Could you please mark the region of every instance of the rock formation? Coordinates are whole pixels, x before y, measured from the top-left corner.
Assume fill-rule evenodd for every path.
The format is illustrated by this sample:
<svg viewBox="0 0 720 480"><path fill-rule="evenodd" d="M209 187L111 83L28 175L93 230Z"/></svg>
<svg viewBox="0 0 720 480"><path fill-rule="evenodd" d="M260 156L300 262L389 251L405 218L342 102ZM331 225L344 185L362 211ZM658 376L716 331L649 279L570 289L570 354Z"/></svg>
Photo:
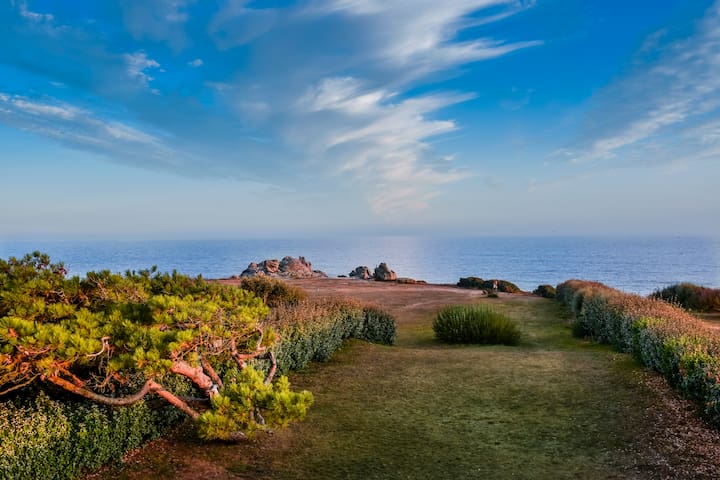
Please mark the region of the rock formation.
<svg viewBox="0 0 720 480"><path fill-rule="evenodd" d="M382 262L379 266L375 268L373 278L377 281L394 281L398 279L396 273L389 268L386 263Z"/></svg>
<svg viewBox="0 0 720 480"><path fill-rule="evenodd" d="M328 276L323 272L318 270L313 270L311 263L306 261L304 257L297 258L286 256L282 260L272 259L265 260L259 263L250 263L246 269L241 273L240 277L248 277L266 275L273 277L286 278L324 278Z"/></svg>
<svg viewBox="0 0 720 480"><path fill-rule="evenodd" d="M350 277L364 280L368 280L374 277L373 276L370 270L367 266L357 266L349 275Z"/></svg>

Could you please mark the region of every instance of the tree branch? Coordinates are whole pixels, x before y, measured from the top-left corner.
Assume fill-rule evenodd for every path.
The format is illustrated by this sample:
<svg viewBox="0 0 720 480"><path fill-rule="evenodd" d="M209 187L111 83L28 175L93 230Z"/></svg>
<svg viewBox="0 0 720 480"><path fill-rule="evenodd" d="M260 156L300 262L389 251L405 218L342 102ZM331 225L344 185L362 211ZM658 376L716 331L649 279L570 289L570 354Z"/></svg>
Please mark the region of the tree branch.
<svg viewBox="0 0 720 480"><path fill-rule="evenodd" d="M142 388L133 395L122 397L110 397L102 395L83 387L78 386L71 382L55 375L45 376L44 380L54 384L66 390L94 401L108 405L115 406L125 406L133 404L141 400L145 396L153 391L153 386L158 384L151 379L146 381Z"/></svg>

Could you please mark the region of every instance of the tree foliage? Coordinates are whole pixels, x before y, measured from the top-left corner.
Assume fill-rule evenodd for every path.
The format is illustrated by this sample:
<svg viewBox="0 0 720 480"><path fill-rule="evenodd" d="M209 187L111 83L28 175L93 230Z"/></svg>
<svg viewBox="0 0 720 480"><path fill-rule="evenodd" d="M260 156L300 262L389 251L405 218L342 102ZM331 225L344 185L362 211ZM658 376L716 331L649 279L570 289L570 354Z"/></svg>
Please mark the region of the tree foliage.
<svg viewBox="0 0 720 480"><path fill-rule="evenodd" d="M155 268L121 275L105 271L88 273L85 278L68 278L62 263L52 263L47 255L35 252L20 259L0 260L0 394L5 394L32 383L50 384L94 401L117 406L134 404L150 394L158 395L196 420L203 438L237 439L261 429L284 425L290 420L303 417L312 400L310 392L292 392L285 377L272 384L275 368L272 348L278 336L260 321L269 313L268 307L251 293L237 288L227 287L178 274L158 273ZM166 385L176 376L188 378L202 395L200 399L187 399L174 394ZM254 370L247 362L264 356L269 357L272 365L267 376Z"/></svg>

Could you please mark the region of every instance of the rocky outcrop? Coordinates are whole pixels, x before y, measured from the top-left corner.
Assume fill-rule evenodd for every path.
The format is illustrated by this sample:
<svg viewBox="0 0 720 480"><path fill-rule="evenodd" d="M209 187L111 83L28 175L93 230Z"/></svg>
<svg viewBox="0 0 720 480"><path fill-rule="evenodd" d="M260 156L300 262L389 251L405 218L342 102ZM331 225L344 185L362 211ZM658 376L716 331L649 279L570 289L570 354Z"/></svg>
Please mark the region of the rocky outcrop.
<svg viewBox="0 0 720 480"><path fill-rule="evenodd" d="M357 266L353 271L349 273L349 277L358 279L367 280L372 279L373 276L370 270L367 266Z"/></svg>
<svg viewBox="0 0 720 480"><path fill-rule="evenodd" d="M373 276L374 280L379 281L393 281L397 280L397 276L395 272L388 267L386 263L382 262L379 266L375 268Z"/></svg>
<svg viewBox="0 0 720 480"><path fill-rule="evenodd" d="M303 256L296 258L287 255L282 260L272 259L265 260L259 263L250 263L246 269L241 273L240 277L248 277L266 275L273 277L284 278L324 278L328 276L322 271L312 269L312 265Z"/></svg>

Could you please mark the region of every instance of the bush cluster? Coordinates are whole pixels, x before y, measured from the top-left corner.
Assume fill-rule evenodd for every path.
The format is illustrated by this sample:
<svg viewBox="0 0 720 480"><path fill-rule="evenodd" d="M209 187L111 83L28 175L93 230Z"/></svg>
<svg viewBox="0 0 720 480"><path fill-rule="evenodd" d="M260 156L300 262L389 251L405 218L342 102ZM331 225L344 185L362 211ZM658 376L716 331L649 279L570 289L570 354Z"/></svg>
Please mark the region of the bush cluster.
<svg viewBox="0 0 720 480"><path fill-rule="evenodd" d="M569 308L575 316L574 333L590 337L599 342L608 343L618 350L632 354L647 366L663 374L669 382L686 396L701 402L705 412L713 423L720 426L720 333L707 327L703 322L681 309L666 302L624 293L599 283L576 280L570 280L557 286L557 299Z"/></svg>
<svg viewBox="0 0 720 480"><path fill-rule="evenodd" d="M539 296L546 298L556 298L556 288L551 285L539 285L532 293Z"/></svg>
<svg viewBox="0 0 720 480"><path fill-rule="evenodd" d="M383 344L391 345L395 342L396 326L394 318L387 313L373 306L367 306L351 301L327 300L329 301L306 301L294 306L282 306L273 310L267 322L278 332L279 340L275 347L278 369L281 373L305 368L310 361L327 361L346 338L355 338Z"/></svg>
<svg viewBox="0 0 720 480"><path fill-rule="evenodd" d="M672 303L677 304L688 310L705 313L720 312L720 289L714 289L697 285L690 283L680 283L658 290L651 294L651 298L663 300Z"/></svg>
<svg viewBox="0 0 720 480"><path fill-rule="evenodd" d="M61 480L76 478L88 469L95 469L109 462L120 459L124 453L160 435L185 416L176 409L166 406L160 409L151 409L148 403L142 402L123 408L112 408L81 401L59 401L51 399L42 392L36 395L0 402L0 480L14 480L22 478L31 478Z"/></svg>
<svg viewBox="0 0 720 480"><path fill-rule="evenodd" d="M242 289L252 292L257 297L261 299L270 307L276 307L284 305L296 305L308 298L306 292L299 287L290 285L282 280L266 276L243 277L241 284Z"/></svg>
<svg viewBox="0 0 720 480"><path fill-rule="evenodd" d="M497 282L498 290L499 292L512 293L522 292L519 287L511 282L504 280L496 279L484 280L480 277L470 277L460 278L456 285L461 288L477 289L492 290L495 282Z"/></svg>
<svg viewBox="0 0 720 480"><path fill-rule="evenodd" d="M439 311L433 323L433 331L439 340L449 343L470 343L516 345L520 342L521 333L514 321L504 315L485 306L477 305L470 306L465 305L447 307Z"/></svg>

